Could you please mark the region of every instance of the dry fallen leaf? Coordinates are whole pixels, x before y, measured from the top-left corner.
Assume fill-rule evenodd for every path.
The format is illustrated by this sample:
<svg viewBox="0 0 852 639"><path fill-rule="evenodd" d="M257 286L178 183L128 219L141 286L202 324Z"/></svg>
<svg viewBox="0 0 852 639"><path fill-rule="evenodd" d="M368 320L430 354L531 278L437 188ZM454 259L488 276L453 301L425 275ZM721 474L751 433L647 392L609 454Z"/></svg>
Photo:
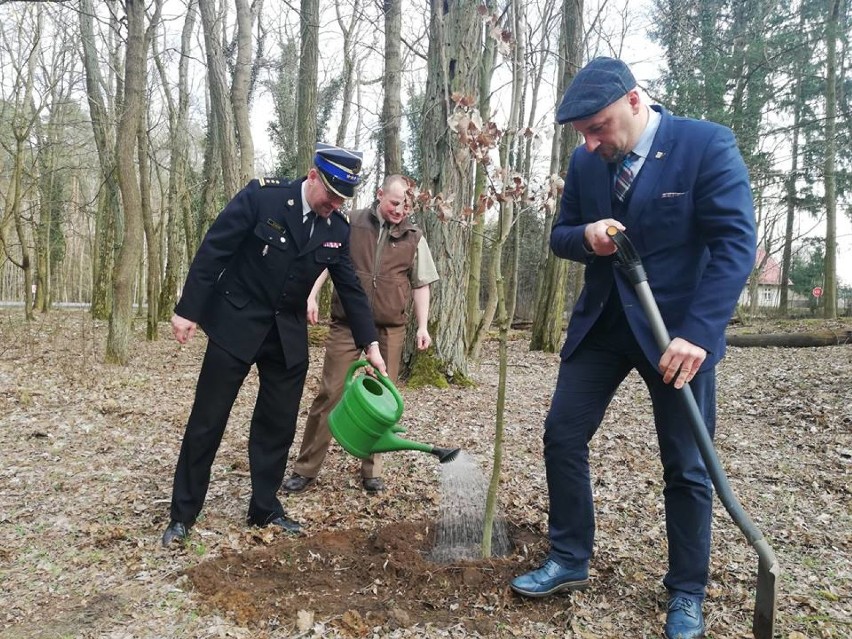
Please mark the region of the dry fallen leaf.
<svg viewBox="0 0 852 639"><path fill-rule="evenodd" d="M296 626L300 632L307 632L313 626L315 615L313 611L302 610L297 611Z"/></svg>

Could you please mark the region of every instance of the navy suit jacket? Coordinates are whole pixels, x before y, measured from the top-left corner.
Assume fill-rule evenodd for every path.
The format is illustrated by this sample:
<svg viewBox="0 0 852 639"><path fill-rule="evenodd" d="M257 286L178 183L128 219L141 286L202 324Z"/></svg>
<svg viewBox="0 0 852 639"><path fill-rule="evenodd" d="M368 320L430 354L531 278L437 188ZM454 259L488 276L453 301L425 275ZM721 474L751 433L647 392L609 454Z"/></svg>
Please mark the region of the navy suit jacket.
<svg viewBox="0 0 852 639"><path fill-rule="evenodd" d="M586 263L585 284L572 313L561 357L569 357L599 317L613 286L617 288L629 324L648 360L656 367L661 355L632 285L621 271L614 267L614 256L599 257L586 250L583 239L586 224L614 216L623 223L642 260L650 286L672 338L680 337L708 351L702 370L713 366L725 355L724 331L755 260L756 238L752 194L746 168L731 130L718 124L673 116L660 107L652 107L661 112L661 121L648 157L634 180L626 210L616 217L612 205L612 172L605 161L582 146L573 151L565 182L559 216L551 232L551 247L556 256Z"/></svg>
<svg viewBox="0 0 852 639"><path fill-rule="evenodd" d="M287 367L305 362L308 356L306 302L309 292L320 273L327 268L345 309L356 345L365 346L378 338L367 298L355 273L349 254L349 223L341 213L335 212L327 219L317 217L310 240L306 243L302 239L301 179L291 182L274 180L253 180L230 201L212 224L191 264L175 313L199 324L211 340L240 360L251 363L273 323L277 324Z"/></svg>

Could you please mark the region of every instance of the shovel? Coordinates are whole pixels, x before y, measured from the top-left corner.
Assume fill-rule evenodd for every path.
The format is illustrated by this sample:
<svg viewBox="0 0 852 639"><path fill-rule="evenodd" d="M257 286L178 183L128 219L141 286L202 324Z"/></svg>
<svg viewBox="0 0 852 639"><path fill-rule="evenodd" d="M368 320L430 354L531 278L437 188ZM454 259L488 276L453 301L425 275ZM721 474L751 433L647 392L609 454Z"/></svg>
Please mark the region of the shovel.
<svg viewBox="0 0 852 639"><path fill-rule="evenodd" d="M744 510L732 490L714 447L691 389L688 383L682 387L680 394L688 411L690 425L699 449L720 500L733 520L756 551L759 559L752 632L755 639L773 639L777 602L778 578L781 570L774 552L751 518ZM649 322L656 342L661 351L665 351L671 340L647 280L647 276L637 252L627 236L611 225L606 231L617 248L617 261L633 286Z"/></svg>

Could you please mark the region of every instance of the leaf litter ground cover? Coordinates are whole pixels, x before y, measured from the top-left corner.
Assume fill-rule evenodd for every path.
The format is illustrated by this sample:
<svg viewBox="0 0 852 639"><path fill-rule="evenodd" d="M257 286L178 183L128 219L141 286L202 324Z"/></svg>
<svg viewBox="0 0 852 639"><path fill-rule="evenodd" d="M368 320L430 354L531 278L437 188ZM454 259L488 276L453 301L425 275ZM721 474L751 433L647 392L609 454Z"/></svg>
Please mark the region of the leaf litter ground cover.
<svg viewBox="0 0 852 639"><path fill-rule="evenodd" d="M305 533L297 538L242 525L250 489L245 447L256 382L252 375L239 397L215 463L206 507L185 549L163 550L158 541L167 520L172 476L204 346L203 336L184 348L171 341L165 324L159 342L145 343L140 325L130 367L103 365L106 326L79 312L56 312L25 325L20 310L2 310L0 316L0 638L63 637L661 637L665 595L661 584L666 554L660 471L649 403L641 380L632 375L619 391L592 445L592 468L598 520L595 554L588 591L538 600L521 600L507 588L511 578L539 564L547 548L547 497L541 443L542 425L557 372L558 356L531 352L523 335L511 343L505 451L499 500L513 547L505 557L440 563L428 559L442 512L441 469L434 457L410 451L385 455L387 492L373 498L360 488L359 462L333 445L314 491L282 498L291 515L303 523ZM852 346L803 349L732 349L719 370L719 413L716 444L736 494L772 544L782 565L778 622L779 636L791 639L851 636L852 612ZM478 388L404 390L407 437L443 446L461 446L486 477L490 471L497 375L496 346L490 342L471 372ZM705 607L709 638L749 637L757 557L718 502L715 507L711 582ZM300 425L317 388L323 349L313 348ZM780 330L800 330L809 326L785 324Z"/></svg>

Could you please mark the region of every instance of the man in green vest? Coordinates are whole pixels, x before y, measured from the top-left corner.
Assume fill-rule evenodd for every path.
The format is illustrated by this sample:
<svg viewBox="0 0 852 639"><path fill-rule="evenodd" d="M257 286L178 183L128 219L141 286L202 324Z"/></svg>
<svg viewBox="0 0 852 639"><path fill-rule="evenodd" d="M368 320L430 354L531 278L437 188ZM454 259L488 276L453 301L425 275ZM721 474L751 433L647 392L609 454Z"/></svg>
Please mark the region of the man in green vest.
<svg viewBox="0 0 852 639"><path fill-rule="evenodd" d="M413 300L413 310L417 325L416 348L426 350L432 342L427 327L430 298L430 284L438 280L433 258L421 230L408 218L412 203L409 180L401 175L391 175L384 180L371 207L354 211L350 217L350 250L352 262L370 301L378 336L379 349L385 360L389 377L393 382L397 382L408 319L407 310L409 299ZM299 455L294 466L294 473L283 485L288 493L301 493L313 487L331 441L327 417L341 397L349 365L361 357L361 350L353 341L347 318L336 291L332 300L330 332L327 339L320 391L309 410ZM380 458L374 455L362 461L362 486L369 493L376 493L385 489ZM319 276L308 298L308 320L315 324L318 319L318 294L328 275L327 271Z"/></svg>

